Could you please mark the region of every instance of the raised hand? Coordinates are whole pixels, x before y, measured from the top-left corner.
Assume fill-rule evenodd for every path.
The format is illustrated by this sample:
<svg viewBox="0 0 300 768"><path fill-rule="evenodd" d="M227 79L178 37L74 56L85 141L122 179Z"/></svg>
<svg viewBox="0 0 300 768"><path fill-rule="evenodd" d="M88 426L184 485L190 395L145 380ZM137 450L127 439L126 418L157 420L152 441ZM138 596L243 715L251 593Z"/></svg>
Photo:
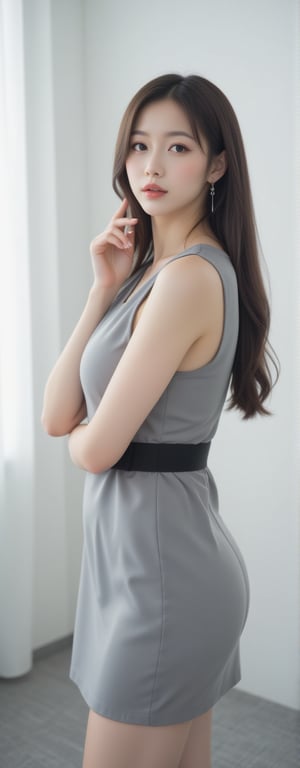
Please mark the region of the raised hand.
<svg viewBox="0 0 300 768"><path fill-rule="evenodd" d="M125 214L128 207L128 202L126 197L104 231L93 239L90 245L90 250L94 274L94 283L101 288L114 288L118 290L129 275L132 269L133 260L135 245L135 237L134 228L138 222L138 218L127 218Z"/></svg>

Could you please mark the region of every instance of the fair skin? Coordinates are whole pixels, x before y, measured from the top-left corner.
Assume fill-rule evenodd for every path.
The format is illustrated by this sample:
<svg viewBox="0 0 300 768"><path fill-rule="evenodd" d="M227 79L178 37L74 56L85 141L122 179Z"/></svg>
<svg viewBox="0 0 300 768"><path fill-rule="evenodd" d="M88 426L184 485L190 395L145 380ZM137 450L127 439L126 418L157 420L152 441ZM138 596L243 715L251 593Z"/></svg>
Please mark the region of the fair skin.
<svg viewBox="0 0 300 768"><path fill-rule="evenodd" d="M88 424L80 424L87 414L79 376L80 359L89 338L132 269L134 250L134 231L139 221L126 217L128 202L124 200L104 231L90 243L94 280L82 316L50 375L45 392L42 422L47 432L53 435L69 435L69 452L74 464L91 473L101 473L117 462L163 393L176 371L198 369L214 357L221 340L223 325L223 293L220 277L212 265L197 255L189 255L168 264L170 257L197 243L219 245L206 224L199 225L188 235L199 218L209 191L209 184L218 180L226 171L226 158L223 152L208 164L207 144L203 140L202 149L193 137L189 122L183 110L170 99L150 104L142 110L135 126L126 167L131 188L143 209L151 216L154 251L153 262L138 286L158 272L152 288L138 307L135 315L131 337L93 417ZM187 723L159 728L120 724L90 712L83 768L124 768L129 765L133 768L195 768L201 758L201 768L209 768L211 711ZM142 190L150 184L158 185L165 191L159 196ZM101 763L104 752L107 760Z"/></svg>

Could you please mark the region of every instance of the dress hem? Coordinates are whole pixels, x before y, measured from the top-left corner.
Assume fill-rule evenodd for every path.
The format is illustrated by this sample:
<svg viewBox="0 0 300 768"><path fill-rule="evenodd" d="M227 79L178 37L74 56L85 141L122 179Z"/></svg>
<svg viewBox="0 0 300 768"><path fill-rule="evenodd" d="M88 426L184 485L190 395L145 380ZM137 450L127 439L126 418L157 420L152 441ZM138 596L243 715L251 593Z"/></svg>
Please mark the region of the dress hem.
<svg viewBox="0 0 300 768"><path fill-rule="evenodd" d="M152 726L162 726L173 725L187 722L196 718L208 711L227 693L241 681L241 675L239 674L234 681L225 685L219 690L207 697L206 702L192 707L184 716L177 714L156 715L147 709L144 715L140 710L137 712L132 711L127 713L121 712L116 708L112 710L98 703L92 701L92 697L86 694L83 685L77 677L70 675L70 679L78 688L88 707L97 714L112 720L129 724Z"/></svg>

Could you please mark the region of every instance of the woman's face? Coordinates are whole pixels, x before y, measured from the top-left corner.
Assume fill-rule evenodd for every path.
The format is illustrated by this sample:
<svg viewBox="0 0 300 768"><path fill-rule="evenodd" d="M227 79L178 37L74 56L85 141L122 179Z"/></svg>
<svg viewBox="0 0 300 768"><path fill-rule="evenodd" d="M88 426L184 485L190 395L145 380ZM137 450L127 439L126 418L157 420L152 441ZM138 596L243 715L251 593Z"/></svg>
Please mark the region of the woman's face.
<svg viewBox="0 0 300 768"><path fill-rule="evenodd" d="M194 138L187 116L181 107L170 98L149 104L140 112L131 136L131 146L126 165L127 175L132 192L145 212L151 216L163 216L184 211L191 213L198 219L204 205L204 200L208 193L208 148L204 140L202 149Z"/></svg>

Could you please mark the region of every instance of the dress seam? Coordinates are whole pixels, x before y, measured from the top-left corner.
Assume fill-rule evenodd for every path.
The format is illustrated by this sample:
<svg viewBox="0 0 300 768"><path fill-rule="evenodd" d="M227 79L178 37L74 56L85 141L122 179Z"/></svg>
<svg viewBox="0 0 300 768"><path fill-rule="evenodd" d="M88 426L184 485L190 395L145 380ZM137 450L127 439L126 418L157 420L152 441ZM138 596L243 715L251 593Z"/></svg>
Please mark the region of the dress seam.
<svg viewBox="0 0 300 768"><path fill-rule="evenodd" d="M161 651L163 646L164 635L165 629L165 592L164 575L161 555L159 541L158 513L158 478L159 476L157 472L156 477L156 531L159 560L161 583L162 614L161 627L161 632L156 666L152 691L151 696L149 712L149 723L151 726L151 716L155 690L160 662L161 655Z"/></svg>

